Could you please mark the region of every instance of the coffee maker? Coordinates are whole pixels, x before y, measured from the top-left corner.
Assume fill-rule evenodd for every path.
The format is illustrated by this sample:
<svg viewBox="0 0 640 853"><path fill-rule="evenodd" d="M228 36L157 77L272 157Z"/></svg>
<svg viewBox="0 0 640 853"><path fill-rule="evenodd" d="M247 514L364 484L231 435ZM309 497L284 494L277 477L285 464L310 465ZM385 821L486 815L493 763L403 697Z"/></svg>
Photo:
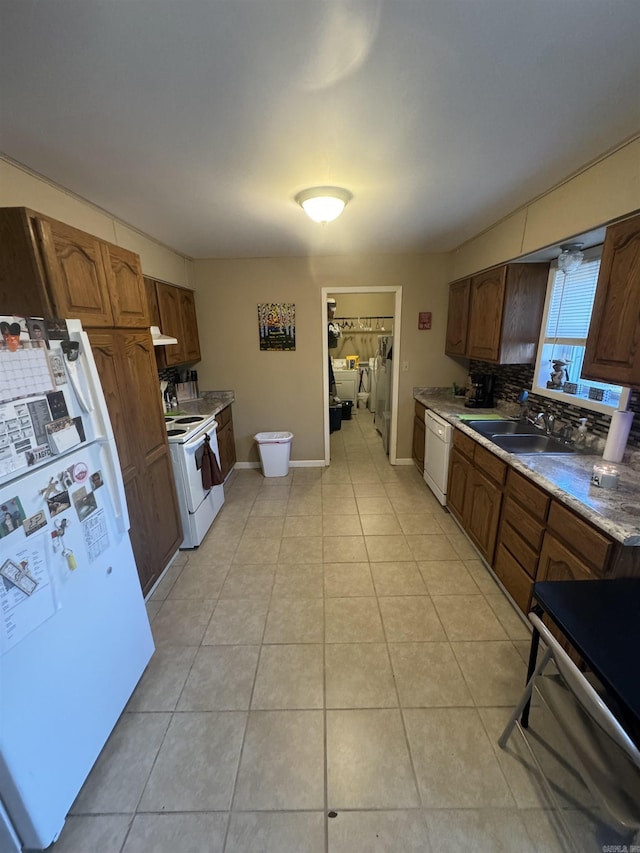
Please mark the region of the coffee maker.
<svg viewBox="0 0 640 853"><path fill-rule="evenodd" d="M492 374L474 374L469 375L467 382L465 406L471 408L491 408L495 405L493 396L494 392L495 376Z"/></svg>

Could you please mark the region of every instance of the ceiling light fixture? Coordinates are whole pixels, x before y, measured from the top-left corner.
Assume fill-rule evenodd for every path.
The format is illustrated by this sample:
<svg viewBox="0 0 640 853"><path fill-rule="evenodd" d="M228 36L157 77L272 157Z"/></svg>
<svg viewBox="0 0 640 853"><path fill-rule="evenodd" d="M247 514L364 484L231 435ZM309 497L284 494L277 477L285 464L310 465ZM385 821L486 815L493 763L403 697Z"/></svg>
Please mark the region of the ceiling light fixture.
<svg viewBox="0 0 640 853"><path fill-rule="evenodd" d="M304 210L310 218L316 222L323 223L331 222L340 216L345 206L352 198L352 193L343 188L330 186L321 186L303 190L295 196L295 200Z"/></svg>
<svg viewBox="0 0 640 853"><path fill-rule="evenodd" d="M584 258L584 252L581 251L583 243L574 243L561 246L561 253L557 259L558 269L562 271L565 275L574 271L580 266Z"/></svg>

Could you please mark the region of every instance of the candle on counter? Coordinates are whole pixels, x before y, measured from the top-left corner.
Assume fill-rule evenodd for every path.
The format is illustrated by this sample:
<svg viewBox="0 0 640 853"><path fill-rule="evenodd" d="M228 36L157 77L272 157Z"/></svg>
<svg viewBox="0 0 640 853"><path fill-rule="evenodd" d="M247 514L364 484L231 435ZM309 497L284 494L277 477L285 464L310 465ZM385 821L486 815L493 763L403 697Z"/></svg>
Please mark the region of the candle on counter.
<svg viewBox="0 0 640 853"><path fill-rule="evenodd" d="M617 468L612 465L598 463L593 466L591 478L591 483L596 486L607 489L614 489L618 487L619 473Z"/></svg>

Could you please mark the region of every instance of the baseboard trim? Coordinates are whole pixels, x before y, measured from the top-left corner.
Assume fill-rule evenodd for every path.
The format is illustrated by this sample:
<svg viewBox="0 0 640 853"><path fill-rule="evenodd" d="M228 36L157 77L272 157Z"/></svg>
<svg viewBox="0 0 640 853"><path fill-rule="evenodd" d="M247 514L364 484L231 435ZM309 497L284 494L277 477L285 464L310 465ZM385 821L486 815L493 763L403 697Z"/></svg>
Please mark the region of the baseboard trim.
<svg viewBox="0 0 640 853"><path fill-rule="evenodd" d="M290 460L289 465L290 468L302 468L325 467L325 463L324 460ZM262 467L259 462L236 462L234 467L237 469L258 469Z"/></svg>

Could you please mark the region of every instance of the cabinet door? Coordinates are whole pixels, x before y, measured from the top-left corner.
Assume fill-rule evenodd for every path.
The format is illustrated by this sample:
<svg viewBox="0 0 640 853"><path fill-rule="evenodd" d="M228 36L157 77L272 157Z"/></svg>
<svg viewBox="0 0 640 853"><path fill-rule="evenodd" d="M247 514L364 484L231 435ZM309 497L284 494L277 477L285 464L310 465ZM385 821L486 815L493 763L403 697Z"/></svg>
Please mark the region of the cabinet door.
<svg viewBox="0 0 640 853"><path fill-rule="evenodd" d="M43 260L51 290L56 312L66 319L80 319L86 327L106 327L114 325L114 321L102 251L102 244L97 238L53 220L37 219L36 224L41 244Z"/></svg>
<svg viewBox="0 0 640 853"><path fill-rule="evenodd" d="M616 384L640 387L640 216L636 216L607 228L582 373L585 378Z"/></svg>
<svg viewBox="0 0 640 853"><path fill-rule="evenodd" d="M223 477L226 479L236 462L236 455L231 406L228 406L216 416L219 424L217 435L219 450L219 461Z"/></svg>
<svg viewBox="0 0 640 853"><path fill-rule="evenodd" d="M446 354L454 356L462 356L466 355L469 312L470 280L466 279L449 285L449 301L445 350Z"/></svg>
<svg viewBox="0 0 640 853"><path fill-rule="evenodd" d="M199 361L201 357L196 313L195 304L195 297L193 292L185 289L179 289L179 300L184 342L183 346L184 360L188 362L192 362Z"/></svg>
<svg viewBox="0 0 640 853"><path fill-rule="evenodd" d="M113 313L114 325L121 328L147 328L151 325L139 257L134 253L112 244L102 243L102 254L109 287Z"/></svg>
<svg viewBox="0 0 640 853"><path fill-rule="evenodd" d="M538 581L571 580L593 580L597 577L584 562L551 534L547 532L544 537L536 579Z"/></svg>
<svg viewBox="0 0 640 853"><path fill-rule="evenodd" d="M161 405L154 353L149 334L145 331L109 330L92 330L89 335L113 427L120 460L131 525L130 534L143 593L149 591L181 543L182 535L176 491Z"/></svg>
<svg viewBox="0 0 640 853"><path fill-rule="evenodd" d="M137 475L136 447L134 438L137 421L131 418L131 406L126 403L131 389L127 388L128 378L123 370L122 355L119 346L119 337L115 331L89 330L88 334L97 368L100 378L115 437L123 477L126 484Z"/></svg>
<svg viewBox="0 0 640 853"><path fill-rule="evenodd" d="M471 278L468 339L467 344L467 353L469 357L491 362L497 362L499 358L506 276L506 267L501 267L480 274Z"/></svg>
<svg viewBox="0 0 640 853"><path fill-rule="evenodd" d="M466 527L464 520L464 507L467 490L473 470L472 463L453 446L450 455L447 494L447 506L462 525Z"/></svg>
<svg viewBox="0 0 640 853"><path fill-rule="evenodd" d="M156 282L156 292L161 329L163 334L175 337L179 343L175 345L164 346L165 363L167 367L185 363L184 351L185 345L181 320L180 289L162 282Z"/></svg>
<svg viewBox="0 0 640 853"><path fill-rule="evenodd" d="M489 564L493 565L502 497L502 490L478 470L473 470L467 489L464 511L465 529Z"/></svg>
<svg viewBox="0 0 640 853"><path fill-rule="evenodd" d="M424 418L424 412L421 419L418 415L414 415L413 444L412 453L412 457L420 473L424 474L425 452L425 434L426 430Z"/></svg>

